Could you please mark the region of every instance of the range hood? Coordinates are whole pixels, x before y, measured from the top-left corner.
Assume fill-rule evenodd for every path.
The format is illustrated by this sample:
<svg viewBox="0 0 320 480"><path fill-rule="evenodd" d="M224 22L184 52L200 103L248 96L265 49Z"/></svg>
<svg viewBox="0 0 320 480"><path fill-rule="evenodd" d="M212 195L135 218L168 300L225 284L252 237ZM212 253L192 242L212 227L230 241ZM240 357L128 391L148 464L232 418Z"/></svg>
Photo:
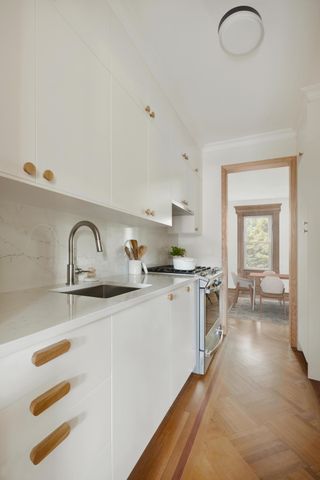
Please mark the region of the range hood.
<svg viewBox="0 0 320 480"><path fill-rule="evenodd" d="M190 216L194 215L194 213L190 208L189 210L188 206L181 202L176 201L172 201L172 216Z"/></svg>

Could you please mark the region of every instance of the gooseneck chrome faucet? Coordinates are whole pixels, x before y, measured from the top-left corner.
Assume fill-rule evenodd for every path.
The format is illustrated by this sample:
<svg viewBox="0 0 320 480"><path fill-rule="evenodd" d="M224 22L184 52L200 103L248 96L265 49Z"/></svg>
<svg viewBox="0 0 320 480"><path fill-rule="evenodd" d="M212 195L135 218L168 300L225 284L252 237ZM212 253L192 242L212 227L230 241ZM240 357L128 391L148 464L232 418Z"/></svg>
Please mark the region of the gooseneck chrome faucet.
<svg viewBox="0 0 320 480"><path fill-rule="evenodd" d="M97 250L98 253L103 251L101 239L100 234L98 229L92 222L88 221L81 221L76 223L71 230L69 237L68 248L68 254L67 277L67 281L66 285L70 286L76 284L75 279L78 274L86 271L75 267L74 242L75 234L80 227L84 226L90 228L94 236Z"/></svg>

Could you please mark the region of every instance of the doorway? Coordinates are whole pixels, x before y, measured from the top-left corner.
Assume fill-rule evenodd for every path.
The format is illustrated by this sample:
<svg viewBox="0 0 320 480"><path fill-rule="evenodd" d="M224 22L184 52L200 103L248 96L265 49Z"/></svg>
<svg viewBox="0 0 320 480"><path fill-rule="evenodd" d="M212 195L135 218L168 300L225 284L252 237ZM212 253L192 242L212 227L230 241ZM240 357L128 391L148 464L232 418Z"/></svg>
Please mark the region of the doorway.
<svg viewBox="0 0 320 480"><path fill-rule="evenodd" d="M289 299L289 315L290 343L291 347L297 348L297 157L283 157L274 159L243 163L239 164L223 165L221 169L221 217L222 223L221 227L222 237L222 265L225 276L229 270L228 241L228 175L232 173L247 172L257 170L271 169L285 167L289 167L289 211L290 225L289 229L290 233L289 240L289 288L290 292ZM224 327L224 331L228 332L228 281L225 279L222 291L221 311L222 323Z"/></svg>

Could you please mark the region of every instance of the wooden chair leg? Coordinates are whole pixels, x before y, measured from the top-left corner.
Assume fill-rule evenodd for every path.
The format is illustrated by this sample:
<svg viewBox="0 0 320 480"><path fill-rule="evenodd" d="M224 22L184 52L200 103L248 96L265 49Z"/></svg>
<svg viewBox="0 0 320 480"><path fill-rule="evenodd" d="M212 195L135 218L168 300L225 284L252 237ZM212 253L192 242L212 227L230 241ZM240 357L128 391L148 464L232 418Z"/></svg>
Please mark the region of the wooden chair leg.
<svg viewBox="0 0 320 480"><path fill-rule="evenodd" d="M234 296L232 307L234 307L236 304L238 300L239 294L239 287L240 287L239 283L237 283Z"/></svg>
<svg viewBox="0 0 320 480"><path fill-rule="evenodd" d="M249 286L250 299L251 309L253 306L253 290L252 286Z"/></svg>

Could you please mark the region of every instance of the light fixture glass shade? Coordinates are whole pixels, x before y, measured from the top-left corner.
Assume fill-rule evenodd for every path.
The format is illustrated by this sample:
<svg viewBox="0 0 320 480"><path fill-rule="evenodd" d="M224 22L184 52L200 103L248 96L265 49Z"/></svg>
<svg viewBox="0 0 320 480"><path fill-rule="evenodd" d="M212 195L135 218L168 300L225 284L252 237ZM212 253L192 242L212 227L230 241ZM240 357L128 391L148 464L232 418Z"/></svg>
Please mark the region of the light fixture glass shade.
<svg viewBox="0 0 320 480"><path fill-rule="evenodd" d="M222 18L219 24L218 32L221 45L226 52L235 55L243 55L249 53L259 46L264 36L264 29L261 16L253 7L242 6L240 7L236 7L228 11Z"/></svg>

